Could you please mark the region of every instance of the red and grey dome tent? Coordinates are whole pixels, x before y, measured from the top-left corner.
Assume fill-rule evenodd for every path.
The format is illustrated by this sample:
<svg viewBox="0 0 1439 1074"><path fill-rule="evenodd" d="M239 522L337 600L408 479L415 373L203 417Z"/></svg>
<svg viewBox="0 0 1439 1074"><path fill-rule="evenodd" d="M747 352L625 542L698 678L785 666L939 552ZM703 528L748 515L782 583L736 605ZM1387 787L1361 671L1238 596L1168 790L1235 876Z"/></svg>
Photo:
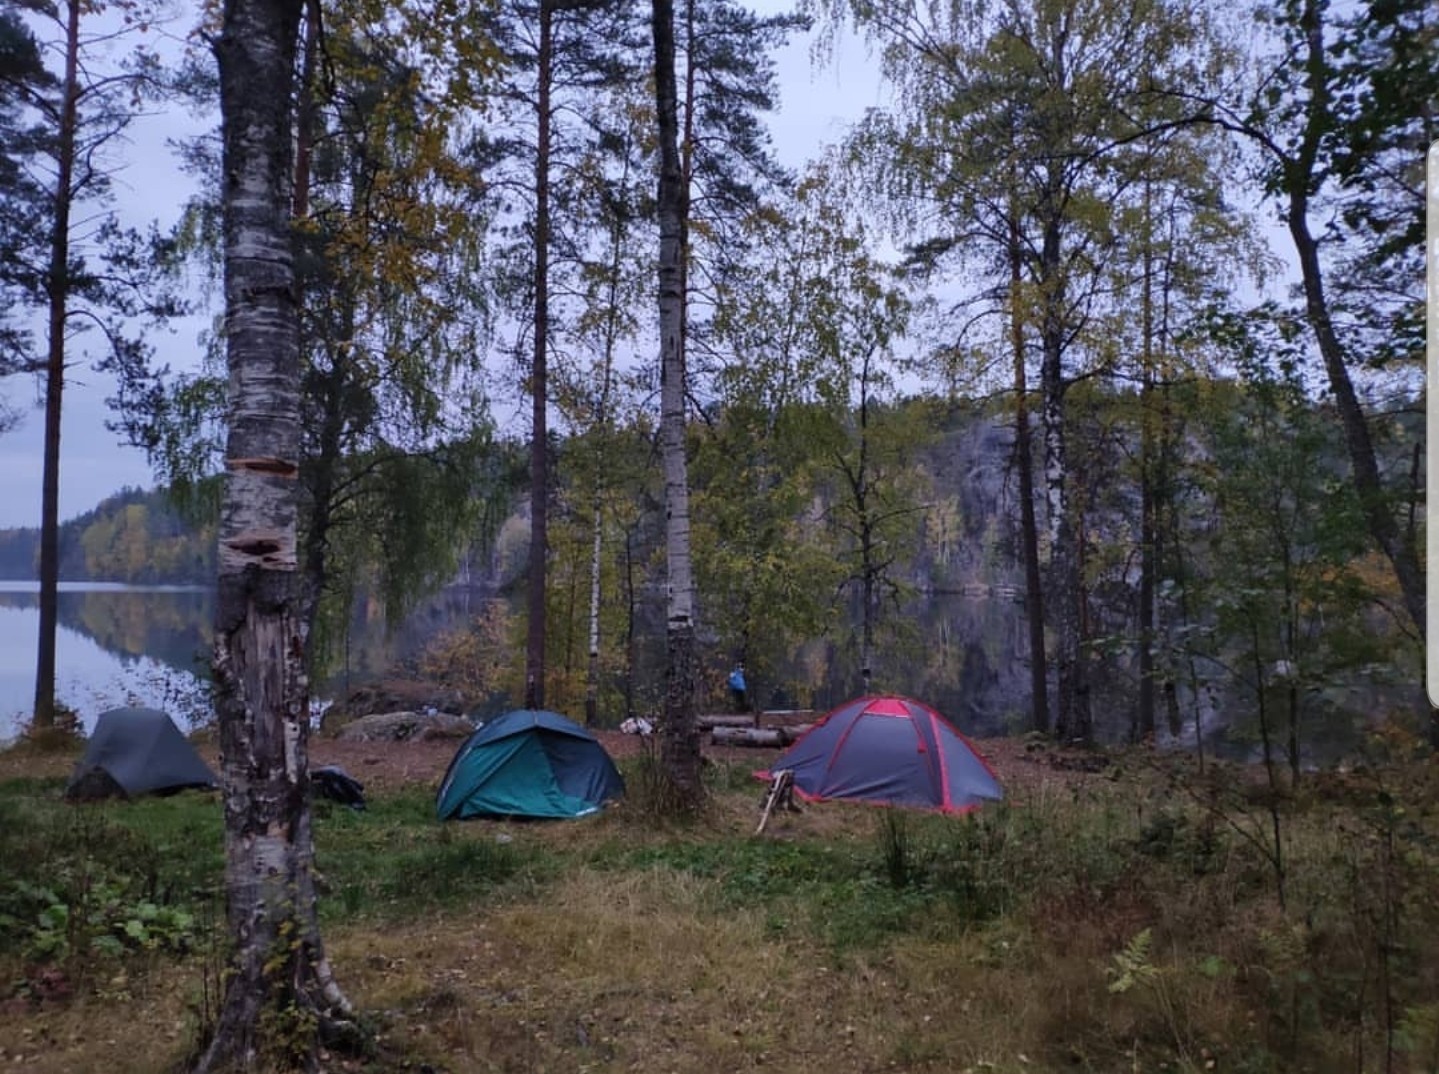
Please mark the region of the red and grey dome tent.
<svg viewBox="0 0 1439 1074"><path fill-rule="evenodd" d="M792 771L795 792L808 801L847 799L951 813L966 813L988 800L1002 800L1004 792L988 763L959 731L931 706L899 695L853 699L835 708L771 764L771 770L755 774L766 781L784 769Z"/></svg>

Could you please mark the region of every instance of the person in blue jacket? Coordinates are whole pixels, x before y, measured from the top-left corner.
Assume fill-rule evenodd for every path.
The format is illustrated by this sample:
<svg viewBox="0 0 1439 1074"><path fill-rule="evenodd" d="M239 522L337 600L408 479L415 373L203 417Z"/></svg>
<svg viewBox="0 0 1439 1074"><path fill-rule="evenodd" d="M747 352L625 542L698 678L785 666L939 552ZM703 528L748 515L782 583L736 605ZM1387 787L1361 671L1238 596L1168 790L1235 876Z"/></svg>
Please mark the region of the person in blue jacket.
<svg viewBox="0 0 1439 1074"><path fill-rule="evenodd" d="M747 689L743 662L738 662L729 675L728 682L734 712L739 713L747 711Z"/></svg>

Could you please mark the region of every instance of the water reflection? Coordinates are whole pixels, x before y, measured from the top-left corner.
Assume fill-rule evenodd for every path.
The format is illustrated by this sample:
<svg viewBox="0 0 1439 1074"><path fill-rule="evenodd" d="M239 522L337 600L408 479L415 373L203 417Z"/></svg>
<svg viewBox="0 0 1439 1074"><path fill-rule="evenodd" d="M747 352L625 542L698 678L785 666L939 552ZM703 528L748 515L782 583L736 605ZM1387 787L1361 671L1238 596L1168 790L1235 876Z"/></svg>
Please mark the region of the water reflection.
<svg viewBox="0 0 1439 1074"><path fill-rule="evenodd" d="M63 585L56 600L59 626L84 636L120 659L147 657L178 671L196 672L207 658L213 611L213 595L208 589L168 587L154 588L121 586ZM33 588L23 590L0 588L0 608L34 611L38 631L38 592Z"/></svg>
<svg viewBox="0 0 1439 1074"><path fill-rule="evenodd" d="M163 707L188 724L204 720L207 706L204 676L213 608L211 593L205 589L62 584L57 601L56 699L76 711L87 729L103 709L131 703ZM37 586L10 582L0 586L0 738L9 738L32 705L39 619Z"/></svg>
<svg viewBox="0 0 1439 1074"><path fill-rule="evenodd" d="M74 709L88 728L101 710L125 703L162 707L187 724L198 724L211 718L207 686L214 599L210 589L74 584L61 586L57 643L57 699ZM968 734L983 736L1023 733L1031 722L1027 627L1022 603L1010 592L931 594L913 599L888 621L873 666L873 690L911 695L936 707ZM454 586L424 604L397 630L388 630L378 607L361 601L354 610L349 638L329 655L330 676L314 684L315 698L337 698L401 662L410 664L427 642L443 632L466 628L489 595ZM793 654L751 660L752 688L761 706L827 711L860 691L858 644L848 632L806 643ZM39 594L32 583L0 583L0 741L11 736L33 701ZM1405 702L1400 691L1359 682L1305 698L1308 744L1347 748L1358 725L1353 713L1394 710ZM1221 681L1178 697L1187 728L1160 728L1160 744L1193 744L1193 710L1200 709L1206 737L1227 735L1230 751L1246 756L1254 746L1235 738L1244 727L1232 714L1243 711L1247 699L1225 693ZM1114 660L1094 682L1095 735L1102 741L1121 741L1128 734L1137 692L1134 668ZM663 607L642 607L632 694L636 712L658 712L664 675ZM601 723L615 725L624 717L626 676L613 669L602 687ZM568 683L573 695L546 699L562 711L582 712L581 680ZM488 701L497 712L513 706L513 699L496 695ZM721 701L722 676L718 676L713 698L701 698L702 705Z"/></svg>

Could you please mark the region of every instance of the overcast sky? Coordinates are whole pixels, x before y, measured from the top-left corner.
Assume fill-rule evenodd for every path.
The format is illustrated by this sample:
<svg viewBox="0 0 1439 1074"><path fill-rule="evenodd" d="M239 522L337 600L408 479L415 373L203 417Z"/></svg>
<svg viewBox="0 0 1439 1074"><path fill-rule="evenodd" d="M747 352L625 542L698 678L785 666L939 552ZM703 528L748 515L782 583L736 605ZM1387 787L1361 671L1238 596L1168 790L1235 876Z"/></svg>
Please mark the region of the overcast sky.
<svg viewBox="0 0 1439 1074"><path fill-rule="evenodd" d="M878 80L860 44L851 39L841 45L840 62L817 71L809 59L809 38L796 39L777 57L781 82L781 110L770 119L777 155L784 164L797 168L817 155L821 146L835 141L866 107L881 103ZM65 388L61 437L60 510L62 520L76 516L125 486L149 488L156 482L141 452L124 446L104 426L110 415L105 403L114 386L80 360L73 366ZM201 123L182 110L141 120L131 128L127 162L115 190L128 224L145 227L151 219L168 225L192 188L167 145L168 139L200 131ZM0 380L0 396L25 415L18 428L0 437L0 528L38 525L40 514L43 422L39 381L25 376ZM207 322L206 318L190 318L151 340L161 362L182 368L193 365L199 352L198 334ZM781 11L790 6L777 0L757 0L752 6L761 11ZM79 340L79 346L99 346L94 333Z"/></svg>

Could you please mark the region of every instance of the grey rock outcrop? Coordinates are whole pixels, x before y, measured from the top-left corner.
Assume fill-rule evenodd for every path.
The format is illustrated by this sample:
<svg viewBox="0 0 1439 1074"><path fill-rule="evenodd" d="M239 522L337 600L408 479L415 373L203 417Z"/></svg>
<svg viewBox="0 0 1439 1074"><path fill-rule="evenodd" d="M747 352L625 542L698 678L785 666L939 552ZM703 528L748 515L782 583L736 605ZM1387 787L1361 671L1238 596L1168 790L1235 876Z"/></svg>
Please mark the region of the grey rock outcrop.
<svg viewBox="0 0 1439 1074"><path fill-rule="evenodd" d="M466 737L475 730L475 725L467 718L446 713L429 714L410 711L398 711L370 715L358 718L342 727L335 736L338 741L422 741L438 739L457 739Z"/></svg>

